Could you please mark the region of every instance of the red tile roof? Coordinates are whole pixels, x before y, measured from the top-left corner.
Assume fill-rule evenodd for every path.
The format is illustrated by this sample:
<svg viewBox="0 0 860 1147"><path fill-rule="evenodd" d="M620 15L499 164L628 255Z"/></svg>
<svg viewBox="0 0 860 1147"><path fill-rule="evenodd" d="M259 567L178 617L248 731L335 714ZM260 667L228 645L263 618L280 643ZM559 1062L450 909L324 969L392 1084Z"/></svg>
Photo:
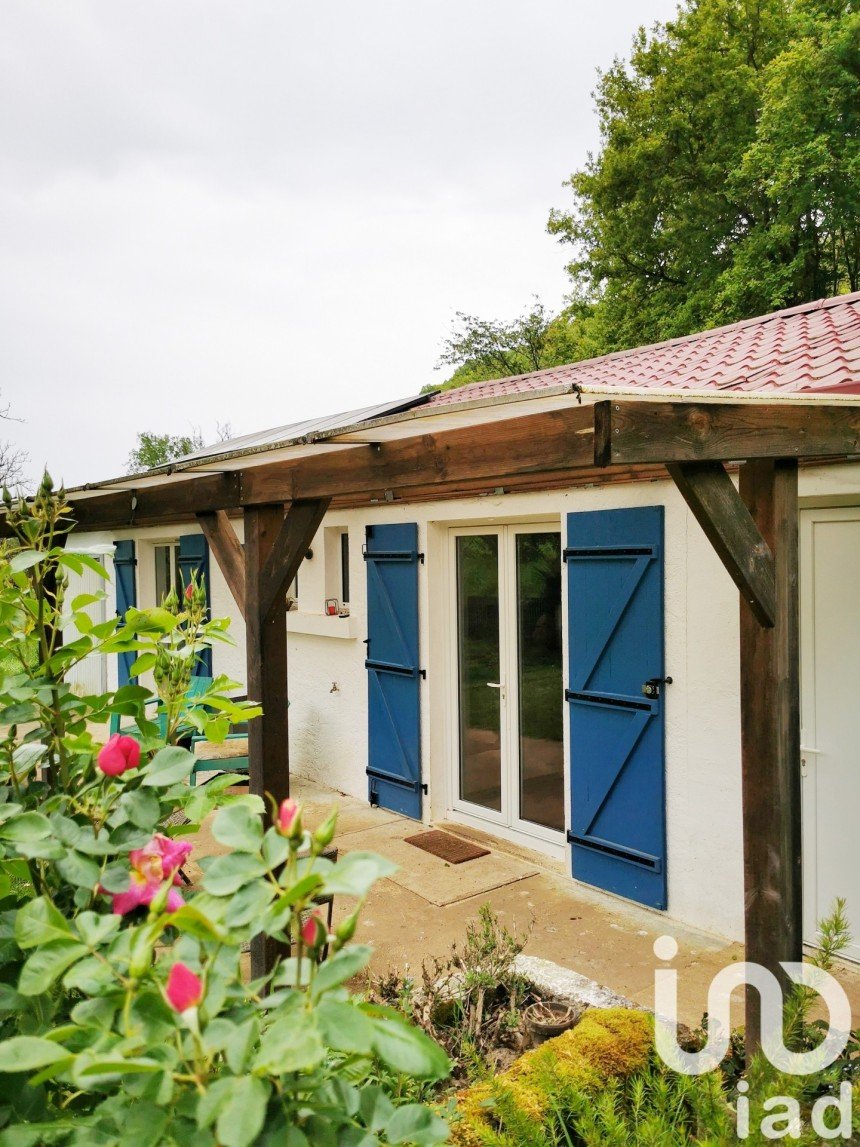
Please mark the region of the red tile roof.
<svg viewBox="0 0 860 1147"><path fill-rule="evenodd" d="M543 390L549 387L576 384L671 390L713 390L729 392L774 391L788 393L860 393L860 291L799 306L692 335L532 373L472 384L442 392L430 399L433 406Z"/></svg>

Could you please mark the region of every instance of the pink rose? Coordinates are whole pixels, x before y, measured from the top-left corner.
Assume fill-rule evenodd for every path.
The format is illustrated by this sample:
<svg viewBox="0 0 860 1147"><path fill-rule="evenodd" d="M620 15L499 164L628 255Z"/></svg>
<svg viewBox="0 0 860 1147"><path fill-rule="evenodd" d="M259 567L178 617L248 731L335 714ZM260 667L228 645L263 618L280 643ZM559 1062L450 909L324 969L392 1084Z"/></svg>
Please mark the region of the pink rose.
<svg viewBox="0 0 860 1147"><path fill-rule="evenodd" d="M277 812L276 825L277 830L281 835L292 839L298 837L301 833L301 807L295 800L288 798L281 802Z"/></svg>
<svg viewBox="0 0 860 1147"><path fill-rule="evenodd" d="M131 868L129 889L113 895L113 913L124 915L143 905L149 905L155 898L166 881L171 880L173 885L180 885L179 870L192 850L190 843L177 841L157 833L144 848L131 851L129 859ZM174 888L170 888L166 901L166 911L172 912L183 906L184 900Z"/></svg>
<svg viewBox="0 0 860 1147"><path fill-rule="evenodd" d="M301 928L301 938L306 947L313 951L319 948L327 941L327 929L319 909L315 909L307 916Z"/></svg>
<svg viewBox="0 0 860 1147"><path fill-rule="evenodd" d="M195 973L182 962L177 962L171 967L168 977L165 993L168 1002L173 1010L180 1013L197 1006L203 998L203 982Z"/></svg>
<svg viewBox="0 0 860 1147"><path fill-rule="evenodd" d="M186 600L190 602L194 595L194 587L193 582L189 582L185 589L184 594Z"/></svg>
<svg viewBox="0 0 860 1147"><path fill-rule="evenodd" d="M117 733L112 736L99 752L97 758L97 766L105 775L113 777L120 775L129 769L138 767L141 753L140 745L135 738Z"/></svg>

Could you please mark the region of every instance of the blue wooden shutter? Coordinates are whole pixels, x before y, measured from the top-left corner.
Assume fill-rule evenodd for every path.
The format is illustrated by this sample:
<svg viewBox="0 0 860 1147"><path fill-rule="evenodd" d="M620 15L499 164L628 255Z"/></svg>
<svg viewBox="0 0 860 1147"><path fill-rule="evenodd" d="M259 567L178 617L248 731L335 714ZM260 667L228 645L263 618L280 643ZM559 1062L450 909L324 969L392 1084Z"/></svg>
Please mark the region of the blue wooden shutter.
<svg viewBox="0 0 860 1147"><path fill-rule="evenodd" d="M203 534L191 534L179 536L178 563L183 586L187 585L193 574L202 579L205 588L207 612L211 614L210 580L209 571L209 546ZM198 657L194 670L194 676L212 677L212 651L207 647Z"/></svg>
<svg viewBox="0 0 860 1147"><path fill-rule="evenodd" d="M418 591L418 532L416 523L397 525L374 525L366 528L367 610L368 624L367 657L369 726L368 735L368 774L370 802L415 819L421 818L422 802L420 724L420 685Z"/></svg>
<svg viewBox="0 0 860 1147"><path fill-rule="evenodd" d="M135 607L137 603L136 586L136 561L134 540L115 541L114 564L114 571L117 617L124 618L128 608ZM130 668L138 656L135 652L118 654L118 683L120 687L130 682Z"/></svg>
<svg viewBox="0 0 860 1147"><path fill-rule="evenodd" d="M571 832L573 875L578 879L661 910L667 905L664 773L664 705L662 687L655 698L642 694L646 681L664 676L663 570L663 507L649 507L568 514L568 547L565 552L568 574L569 643L569 680L571 783Z"/></svg>

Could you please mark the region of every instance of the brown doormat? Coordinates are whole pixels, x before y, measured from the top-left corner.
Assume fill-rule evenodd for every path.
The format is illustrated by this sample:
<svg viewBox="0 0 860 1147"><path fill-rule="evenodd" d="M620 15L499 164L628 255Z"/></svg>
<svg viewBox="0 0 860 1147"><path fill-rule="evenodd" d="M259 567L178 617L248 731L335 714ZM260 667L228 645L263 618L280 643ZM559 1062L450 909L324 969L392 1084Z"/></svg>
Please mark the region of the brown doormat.
<svg viewBox="0 0 860 1147"><path fill-rule="evenodd" d="M410 837L404 838L405 842L409 843L452 864L459 864L490 854L490 850L483 848L445 832L438 830L434 830L421 833Z"/></svg>

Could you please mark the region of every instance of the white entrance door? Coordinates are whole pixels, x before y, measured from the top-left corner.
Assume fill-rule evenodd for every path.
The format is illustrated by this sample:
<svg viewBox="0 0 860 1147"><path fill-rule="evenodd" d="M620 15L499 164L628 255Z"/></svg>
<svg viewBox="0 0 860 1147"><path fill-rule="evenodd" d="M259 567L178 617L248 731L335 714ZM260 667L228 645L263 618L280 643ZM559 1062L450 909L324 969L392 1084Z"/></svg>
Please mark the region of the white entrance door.
<svg viewBox="0 0 860 1147"><path fill-rule="evenodd" d="M457 529L451 531L451 581L454 588L453 667L455 727L453 731L453 810L459 814L523 838L534 846L546 845L561 855L565 829L561 576L561 538L558 524Z"/></svg>
<svg viewBox="0 0 860 1147"><path fill-rule="evenodd" d="M853 936L849 958L860 961L860 508L809 509L801 513L801 686L804 900L804 938L815 945L818 922L830 912L836 897L845 897Z"/></svg>

